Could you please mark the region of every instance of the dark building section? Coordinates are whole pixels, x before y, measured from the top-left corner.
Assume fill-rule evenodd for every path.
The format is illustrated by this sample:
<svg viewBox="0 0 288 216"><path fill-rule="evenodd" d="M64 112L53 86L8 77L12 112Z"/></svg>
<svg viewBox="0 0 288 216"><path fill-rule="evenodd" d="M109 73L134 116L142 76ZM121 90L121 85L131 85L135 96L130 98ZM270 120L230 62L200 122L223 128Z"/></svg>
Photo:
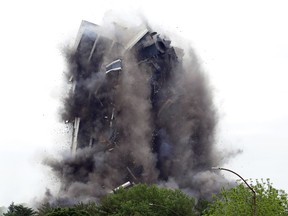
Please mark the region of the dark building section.
<svg viewBox="0 0 288 216"><path fill-rule="evenodd" d="M174 49L171 45L171 41L165 39L145 26L141 26L132 31L125 32L125 29L115 25L118 31L116 35L105 33L105 29L83 20L80 28L75 46L75 69L70 79L73 83L73 93L71 111L68 121L73 122L74 126L72 142L72 153L75 154L78 148L96 145L100 143L104 144L111 152L121 135L120 130L114 122L117 117L117 113L122 112L115 105L115 95L122 70L125 70L125 65L130 63L125 61L133 58L140 69L141 73L147 73L149 78L146 83L151 86L150 100L152 105L151 108L156 118L154 121L154 137L150 147L159 152L160 148L158 142L161 138L161 134L157 125L157 116L159 116L159 111L164 110L168 103L169 93L169 80L180 63L181 59L179 60ZM128 34L128 40L124 35Z"/></svg>

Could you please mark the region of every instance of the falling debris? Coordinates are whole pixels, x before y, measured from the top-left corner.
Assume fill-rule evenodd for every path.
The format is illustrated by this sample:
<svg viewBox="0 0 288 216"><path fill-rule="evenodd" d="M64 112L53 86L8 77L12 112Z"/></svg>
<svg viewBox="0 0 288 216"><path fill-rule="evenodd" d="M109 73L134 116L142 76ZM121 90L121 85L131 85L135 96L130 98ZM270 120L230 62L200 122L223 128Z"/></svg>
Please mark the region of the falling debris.
<svg viewBox="0 0 288 216"><path fill-rule="evenodd" d="M129 181L125 183L118 187L114 188L112 192L116 193L120 188L125 188L123 189L131 187L135 184L134 183Z"/></svg>
<svg viewBox="0 0 288 216"><path fill-rule="evenodd" d="M216 191L222 186L225 179L217 174L210 171L210 167L220 162L220 157L214 149L214 137L216 122L216 115L212 100L211 93L196 58L191 49L172 46L172 42L161 34L155 32L146 25L134 26L122 26L114 23L107 26L99 26L86 21L82 21L74 48L67 52L68 74L68 80L71 84L71 91L65 101L62 117L64 122L73 125L71 148L72 154L59 161L50 159L46 161L60 179L62 186L57 198L58 200L71 198L70 201L96 200L124 183L138 182L153 183L168 187L172 185L198 197L207 196Z"/></svg>

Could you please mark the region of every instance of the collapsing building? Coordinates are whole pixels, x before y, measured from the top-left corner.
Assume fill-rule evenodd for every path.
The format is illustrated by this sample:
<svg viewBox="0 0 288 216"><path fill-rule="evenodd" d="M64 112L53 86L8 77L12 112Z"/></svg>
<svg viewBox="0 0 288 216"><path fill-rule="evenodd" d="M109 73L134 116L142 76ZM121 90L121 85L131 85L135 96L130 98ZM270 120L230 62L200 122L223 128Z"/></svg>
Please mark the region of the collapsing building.
<svg viewBox="0 0 288 216"><path fill-rule="evenodd" d="M62 118L69 124L73 125L72 141L71 148L73 156L60 162L54 162L50 164L62 180L64 194L69 195L85 194L89 197L99 197L114 188L128 181L133 182L157 183L165 185L173 185L201 196L219 189L223 178L207 170L214 164L219 164L218 156L213 153L214 133L216 121L214 108L209 89L194 54L190 51L185 57L189 60L185 63L183 59L184 53L183 49L171 46L171 41L144 25L129 28L114 23L107 27L102 27L86 21L82 21L74 47L67 55L68 69L68 79L71 84L71 91L66 99Z"/></svg>
<svg viewBox="0 0 288 216"><path fill-rule="evenodd" d="M150 98L153 111L159 114L159 102L158 104L160 90L163 85L168 82L172 72L179 63L179 61L174 48L170 46L171 42L160 37L157 33L150 30L145 26L141 26L135 29L131 32L125 32L125 28L118 26L118 33L113 37L107 33L105 34L101 27L83 20L78 35L76 45L76 52L79 57L79 66L86 68L77 71L78 73L72 75L70 80L73 81L73 92L75 99L75 113L72 143L72 151L74 155L77 148L87 146L92 146L97 143L102 142L106 142L111 150L117 143L117 137L119 133L114 123L118 111L114 101L115 91L117 91L118 80L122 70L125 69L125 62L122 62L124 58L133 61L128 58L134 58L139 68L143 69L142 73L149 73L150 78L147 82L151 87L151 94ZM97 84L93 93L83 86L83 81L94 76L97 79L105 79L105 83ZM101 131L105 132L101 138L94 133L92 125L95 121L99 121ZM84 109L89 109L86 114L81 112Z"/></svg>
<svg viewBox="0 0 288 216"><path fill-rule="evenodd" d="M125 70L125 64L131 64L122 60L134 61L140 69L142 73L147 73L149 79L146 84L151 86L150 98L151 104L151 109L156 115L160 116L160 111L170 104L169 94L169 90L166 86L165 92L160 90L168 84L173 72L180 62L174 48L170 46L171 41L161 38L159 34L150 30L145 26L141 26L127 32L126 29L120 26L116 26L118 31L116 35L110 35L103 30L99 26L83 20L78 34L75 51L79 59L79 66L86 69L77 70L78 74L73 74L70 79L73 83L73 92L75 99L75 113L72 120L74 124L71 149L74 155L77 149L103 143L107 146L107 150L112 151L117 144L117 140L120 138L122 133L115 123L118 113L122 111L116 108L115 101L115 95L122 70ZM155 120L155 127L153 133L153 140L150 148L155 149L159 148L160 130ZM96 79L104 79L92 88L97 88L92 92L83 85L84 81L91 78ZM95 127L98 131L95 134ZM94 125L97 121L97 125L93 126Z"/></svg>

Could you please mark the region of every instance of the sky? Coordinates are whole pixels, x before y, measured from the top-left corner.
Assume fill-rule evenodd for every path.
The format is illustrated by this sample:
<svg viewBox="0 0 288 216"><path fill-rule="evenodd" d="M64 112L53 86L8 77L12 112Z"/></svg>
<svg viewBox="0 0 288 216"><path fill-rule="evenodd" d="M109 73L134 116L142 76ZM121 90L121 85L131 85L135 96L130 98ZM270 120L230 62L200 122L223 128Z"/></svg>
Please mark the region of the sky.
<svg viewBox="0 0 288 216"><path fill-rule="evenodd" d="M288 2L276 0L266 1L214 1L210 0L196 1L130 1L126 0L118 1L113 0L101 1L95 0L71 1L12 1L0 2L0 59L1 76L0 95L1 100L0 143L0 206L7 206L13 201L17 203L28 203L42 196L47 186L53 184L57 185L57 180L50 175L47 167L42 166L41 161L44 155L54 155L69 149L69 131L58 119L58 114L64 92L63 75L65 68L64 59L60 49L74 40L81 21L86 20L100 24L105 12L116 9L129 18L132 14L141 12L152 23L178 35L190 41L196 52L213 89L214 99L219 115L219 122L217 130L216 145L222 151L240 150L244 152L226 162L223 167L234 170L246 179L262 179L270 178L275 187L288 192L286 164L288 164L288 99L288 74L288 31L287 27L288 15ZM229 173L223 173L227 178L238 179Z"/></svg>

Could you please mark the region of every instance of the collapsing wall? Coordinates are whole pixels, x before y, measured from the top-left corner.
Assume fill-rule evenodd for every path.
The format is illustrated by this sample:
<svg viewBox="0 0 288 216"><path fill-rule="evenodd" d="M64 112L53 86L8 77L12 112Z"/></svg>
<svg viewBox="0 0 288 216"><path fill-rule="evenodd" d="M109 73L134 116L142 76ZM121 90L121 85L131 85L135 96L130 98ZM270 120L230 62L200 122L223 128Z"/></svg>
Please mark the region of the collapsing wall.
<svg viewBox="0 0 288 216"><path fill-rule="evenodd" d="M220 187L225 180L221 177L209 171L212 166L220 162L213 148L216 116L209 89L195 57L191 51L187 54L181 49L171 46L171 41L152 31L145 25L132 28L127 28L114 24L108 28L98 26L89 22L83 21L79 30L74 49L67 53L67 60L69 69L68 76L72 86L70 94L66 99L62 118L69 124L73 124L72 155L60 161L52 161L47 162L53 169L61 180L62 186L59 197L75 197L81 200L86 199L96 199L105 194L112 189L128 181L135 182L157 183L162 185L178 187L197 196L206 196Z"/></svg>

